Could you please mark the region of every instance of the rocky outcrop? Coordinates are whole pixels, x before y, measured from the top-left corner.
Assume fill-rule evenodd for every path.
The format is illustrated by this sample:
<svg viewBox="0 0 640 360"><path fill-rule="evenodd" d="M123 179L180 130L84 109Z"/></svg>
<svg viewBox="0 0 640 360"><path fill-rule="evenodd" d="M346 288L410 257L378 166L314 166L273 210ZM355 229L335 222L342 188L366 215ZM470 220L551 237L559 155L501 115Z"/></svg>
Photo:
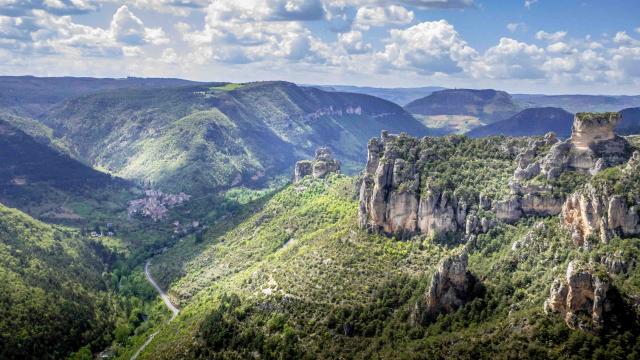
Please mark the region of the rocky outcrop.
<svg viewBox="0 0 640 360"><path fill-rule="evenodd" d="M465 230L466 219L468 207L464 202L459 201L449 192L431 188L427 184L425 189L420 189L420 176L415 164L420 161L408 161L400 157L396 142L399 137L383 131L381 139L374 138L368 144L368 160L359 194L360 200L359 222L361 227L373 231L404 237L419 233L429 235ZM402 141L415 143L409 151L416 151L418 140L401 134Z"/></svg>
<svg viewBox="0 0 640 360"><path fill-rule="evenodd" d="M498 218L507 222L512 222L517 220L523 216L546 216L557 215L560 211L563 203L563 199L551 193L552 188L536 185L527 184L527 182L540 174L542 160L541 156L542 150L558 143L558 140L554 133L548 133L542 139L532 140L524 151L519 154L516 159L518 166L515 171L510 184L513 194L511 198L494 204L494 210Z"/></svg>
<svg viewBox="0 0 640 360"><path fill-rule="evenodd" d="M542 173L550 179L558 178L562 172L567 170L588 172L594 174L605 168L621 164L628 160L633 150L632 146L622 137L615 135L614 130L620 119L620 115L616 113L577 113L574 120L571 137L565 141L555 144L541 164Z"/></svg>
<svg viewBox="0 0 640 360"><path fill-rule="evenodd" d="M609 297L610 283L608 277L595 275L593 271L584 265L574 260L569 265L564 279L557 279L552 285L549 298L545 302L544 306L545 312L559 313L564 319L567 325L572 328L579 328L587 330L600 328L604 325L606 314L612 311L613 304Z"/></svg>
<svg viewBox="0 0 640 360"><path fill-rule="evenodd" d="M628 206L627 201L619 195L608 195L600 193L592 184L587 184L584 188L571 195L563 205L561 215L562 224L571 231L572 241L578 246L590 247L596 241L607 243L613 235L627 236L640 235L640 218L638 214L638 205Z"/></svg>
<svg viewBox="0 0 640 360"><path fill-rule="evenodd" d="M323 147L316 150L315 158L312 160L302 160L295 163L293 183L301 181L304 177L309 176L316 178L323 178L329 173L335 173L340 171L340 162L334 158L330 148Z"/></svg>
<svg viewBox="0 0 640 360"><path fill-rule="evenodd" d="M447 258L440 263L432 279L429 287L423 298L419 300L414 309L412 316L415 322L424 323L434 319L440 314L446 314L454 311L463 305L472 298L475 279L467 269L468 257L466 251L459 255L455 255Z"/></svg>

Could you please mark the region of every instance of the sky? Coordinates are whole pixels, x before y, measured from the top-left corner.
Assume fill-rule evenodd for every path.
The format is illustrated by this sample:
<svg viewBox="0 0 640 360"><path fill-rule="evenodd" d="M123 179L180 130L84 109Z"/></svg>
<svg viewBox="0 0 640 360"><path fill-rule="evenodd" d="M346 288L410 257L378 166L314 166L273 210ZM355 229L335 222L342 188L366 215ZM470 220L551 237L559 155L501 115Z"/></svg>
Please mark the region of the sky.
<svg viewBox="0 0 640 360"><path fill-rule="evenodd" d="M243 82L265 80L285 80L303 84L337 84L384 87L439 86L465 88L493 88L520 93L640 94L640 0L300 0L0 0L0 75L121 77L176 77L194 80Z"/></svg>

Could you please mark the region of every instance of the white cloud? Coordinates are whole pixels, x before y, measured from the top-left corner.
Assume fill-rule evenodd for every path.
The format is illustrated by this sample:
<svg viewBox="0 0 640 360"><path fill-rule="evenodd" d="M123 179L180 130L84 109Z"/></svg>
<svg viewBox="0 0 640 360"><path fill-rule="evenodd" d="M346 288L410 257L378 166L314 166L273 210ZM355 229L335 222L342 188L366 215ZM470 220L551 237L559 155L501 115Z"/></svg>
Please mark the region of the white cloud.
<svg viewBox="0 0 640 360"><path fill-rule="evenodd" d="M200 10L206 7L210 1L206 0L129 0L125 2L129 6L140 9L150 10L162 13L167 13L180 16L186 16L195 10ZM122 1L118 0L102 0L107 1L117 4L122 4Z"/></svg>
<svg viewBox="0 0 640 360"><path fill-rule="evenodd" d="M395 29L390 30L390 37L383 51L377 54L378 60L390 67L412 69L420 73L426 74L443 73L447 74L461 72L476 54L476 51L472 48L461 38L452 25L445 20L426 22L415 25L403 30Z"/></svg>
<svg viewBox="0 0 640 360"><path fill-rule="evenodd" d="M177 53L176 52L173 48L167 48L163 50L160 60L161 62L169 64L173 64L177 63L178 57Z"/></svg>
<svg viewBox="0 0 640 360"><path fill-rule="evenodd" d="M613 39L614 43L621 45L625 45L638 46L640 45L640 41L631 37L624 31L619 31L621 32L617 32Z"/></svg>
<svg viewBox="0 0 640 360"><path fill-rule="evenodd" d="M536 39L545 41L554 42L558 42L564 38L567 34L567 32L565 31L560 31L552 33L550 33L543 31L538 31L536 34Z"/></svg>
<svg viewBox="0 0 640 360"><path fill-rule="evenodd" d="M487 76L491 78L508 79L514 78L521 79L532 79L544 77L544 75L540 68L544 61L545 50L534 45L525 43L509 38L503 37L496 46L489 48L482 57L481 61L474 63L474 76L479 77Z"/></svg>
<svg viewBox="0 0 640 360"><path fill-rule="evenodd" d="M338 34L338 42L345 51L350 54L360 54L364 53L369 52L372 48L371 44L365 43L363 40L363 34L359 31L350 31L350 32Z"/></svg>
<svg viewBox="0 0 640 360"><path fill-rule="evenodd" d="M457 9L472 8L476 6L474 0L398 0L398 3L402 3L407 5L425 9Z"/></svg>
<svg viewBox="0 0 640 360"><path fill-rule="evenodd" d="M530 9L532 5L533 5L539 1L537 0L525 0L524 2L524 6L528 9Z"/></svg>
<svg viewBox="0 0 640 360"><path fill-rule="evenodd" d="M508 30L513 33L519 30L525 32L529 31L528 30L526 23L522 22L518 22L520 23L508 23L506 26L507 30Z"/></svg>
<svg viewBox="0 0 640 360"><path fill-rule="evenodd" d="M31 16L19 17L0 17L0 46L8 47L12 45L6 40L21 40L13 43L15 50L27 53L56 53L68 56L112 57L141 55L141 51L138 47L148 44L157 45L167 44L168 40L162 28L147 28L126 6L122 6L114 14L109 28L94 27L75 23L70 16L56 16L44 10L32 10Z"/></svg>
<svg viewBox="0 0 640 360"><path fill-rule="evenodd" d="M547 46L546 50L551 53L563 53L567 52L571 49L570 48L566 43L562 42L556 42L558 43L554 43Z"/></svg>
<svg viewBox="0 0 640 360"><path fill-rule="evenodd" d="M401 6L393 5L384 7L374 6L365 6L358 9L354 21L354 27L366 30L370 27L381 27L391 25L405 25L411 23L414 18L414 13Z"/></svg>
<svg viewBox="0 0 640 360"><path fill-rule="evenodd" d="M93 0L0 0L0 15L15 16L13 17L31 14L33 10L42 10L55 15L64 15L81 14L91 12L97 10L99 6L98 2Z"/></svg>
<svg viewBox="0 0 640 360"><path fill-rule="evenodd" d="M325 16L325 12L322 3L318 0L217 0L210 3L207 9L207 17L221 22L226 21L287 21L320 20Z"/></svg>
<svg viewBox="0 0 640 360"><path fill-rule="evenodd" d="M175 26L191 48L191 57L200 63L217 62L241 64L261 62L265 63L283 61L309 63L321 62L332 56L332 50L305 27L302 21L319 19L325 17L325 10L319 0L258 0L258 2L249 0L218 0L208 5L204 28L195 31L188 24L180 23Z"/></svg>

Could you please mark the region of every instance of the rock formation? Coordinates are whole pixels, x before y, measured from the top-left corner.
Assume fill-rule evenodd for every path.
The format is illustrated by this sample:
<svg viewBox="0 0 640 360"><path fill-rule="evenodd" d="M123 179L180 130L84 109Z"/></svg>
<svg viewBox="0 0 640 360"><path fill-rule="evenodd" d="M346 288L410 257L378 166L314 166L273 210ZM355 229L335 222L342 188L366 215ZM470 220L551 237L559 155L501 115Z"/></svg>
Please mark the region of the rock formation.
<svg viewBox="0 0 640 360"><path fill-rule="evenodd" d="M606 314L612 310L612 302L609 298L610 283L608 277L603 277L596 275L586 266L574 260L568 266L565 279L557 279L553 284L550 291L550 296L545 302L544 306L545 312L551 312L558 313L562 315L567 325L572 328L591 329L601 327L604 323ZM591 320L589 321L584 320L584 314Z"/></svg>
<svg viewBox="0 0 640 360"><path fill-rule="evenodd" d="M571 137L565 141L555 144L542 162L541 171L550 179L558 178L563 171L568 170L588 172L594 174L607 167L618 165L627 161L631 155L633 147L623 138L614 134L614 130L620 119L619 113L577 113L574 120Z"/></svg>
<svg viewBox="0 0 640 360"><path fill-rule="evenodd" d="M639 205L628 206L627 202L621 195L609 195L601 193L592 184L587 184L584 188L571 195L563 205L561 214L562 224L571 231L573 241L575 245L589 247L593 241L600 241L606 243L613 235L630 236L640 234L640 218L638 214Z"/></svg>
<svg viewBox="0 0 640 360"><path fill-rule="evenodd" d="M423 323L434 319L440 314L446 314L454 311L471 299L475 283L475 279L467 269L468 257L466 251L459 255L455 255L447 258L440 263L432 279L429 287L423 298L419 300L414 309L412 316L414 322Z"/></svg>
<svg viewBox="0 0 640 360"><path fill-rule="evenodd" d="M513 222L524 216L549 216L559 214L564 200L556 196L551 193L552 188L535 185L527 184L527 181L539 175L541 171L541 158L542 150L558 143L557 137L552 133L548 133L541 139L532 140L524 151L521 152L516 158L518 167L515 170L510 184L513 194L510 198L494 203L492 208L498 219L507 222Z"/></svg>
<svg viewBox="0 0 640 360"><path fill-rule="evenodd" d="M312 160L303 160L296 162L294 172L293 182L295 183L301 181L306 176L310 176L314 178L323 178L329 173L335 173L340 171L340 162L334 158L330 149L326 147L322 147L316 150L315 158Z"/></svg>
<svg viewBox="0 0 640 360"><path fill-rule="evenodd" d="M441 191L431 188L427 184L425 189L420 189L420 175L416 168L417 161L407 161L401 157L396 143L398 136L383 132L381 140L376 138L370 140L368 148L368 160L360 191L360 202L359 221L361 227L374 231L378 231L388 234L393 234L403 237L418 233L429 235L456 231L465 229L468 206L464 202L458 201L449 191ZM416 152L418 140L401 134L401 141L413 143L410 151Z"/></svg>

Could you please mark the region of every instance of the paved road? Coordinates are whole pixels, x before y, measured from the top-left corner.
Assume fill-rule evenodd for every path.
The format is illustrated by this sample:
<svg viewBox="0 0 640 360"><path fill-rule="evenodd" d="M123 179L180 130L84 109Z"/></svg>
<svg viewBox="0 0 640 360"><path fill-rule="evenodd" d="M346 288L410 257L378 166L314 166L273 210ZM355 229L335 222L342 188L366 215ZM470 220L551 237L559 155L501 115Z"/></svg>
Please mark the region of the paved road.
<svg viewBox="0 0 640 360"><path fill-rule="evenodd" d="M169 310L171 310L173 314L169 321L170 322L178 315L179 309L172 304L168 296L160 287L152 277L149 271L149 267L151 263L151 260L147 260L145 267L145 275L148 282L154 287Z"/></svg>
<svg viewBox="0 0 640 360"><path fill-rule="evenodd" d="M149 267L151 263L151 260L147 260L144 270L147 281L152 285L159 294L168 309L172 311L172 316L169 321L170 323L178 315L179 309L173 305L167 295L160 287L152 277L149 271ZM151 342L158 332L153 332L146 341L136 352L131 358L131 360L135 360L148 344Z"/></svg>

